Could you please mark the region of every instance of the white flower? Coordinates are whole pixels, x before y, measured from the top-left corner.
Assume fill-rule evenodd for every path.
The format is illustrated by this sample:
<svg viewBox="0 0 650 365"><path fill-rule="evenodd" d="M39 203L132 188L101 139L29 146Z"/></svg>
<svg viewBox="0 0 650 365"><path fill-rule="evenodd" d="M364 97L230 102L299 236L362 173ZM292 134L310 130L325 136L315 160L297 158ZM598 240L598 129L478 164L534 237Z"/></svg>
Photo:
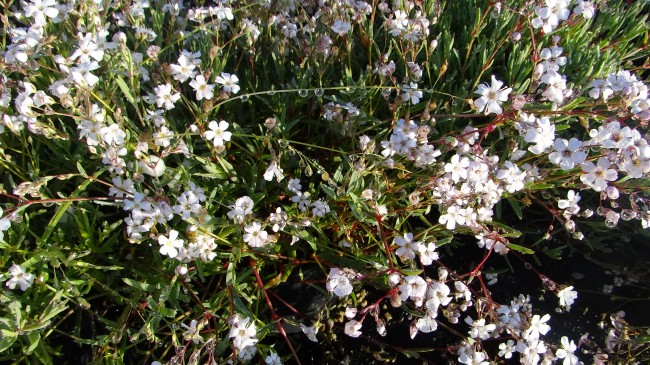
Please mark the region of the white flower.
<svg viewBox="0 0 650 365"><path fill-rule="evenodd" d="M216 15L219 20L233 20L234 16L231 8L227 7L225 7L221 4L218 5L218 6L214 8L216 11Z"/></svg>
<svg viewBox="0 0 650 365"><path fill-rule="evenodd" d="M156 132L154 132L152 136L154 140L154 144L164 148L170 146L171 142L171 140L174 136L174 132L169 130L166 126L161 126L159 130Z"/></svg>
<svg viewBox="0 0 650 365"><path fill-rule="evenodd" d="M285 227L287 223L288 217L287 213L283 211L281 207L277 207L275 213L270 213L269 218L269 222L273 224L272 229L275 233L281 230Z"/></svg>
<svg viewBox="0 0 650 365"><path fill-rule="evenodd" d="M515 351L516 351L515 347L515 343L513 340L509 340L505 343L503 343L499 344L499 350L498 354L500 357L504 357L506 359L510 359Z"/></svg>
<svg viewBox="0 0 650 365"><path fill-rule="evenodd" d="M291 201L298 204L298 207L303 213L307 211L310 204L309 196L308 192L304 193L300 192L296 192L296 196L295 194L291 199Z"/></svg>
<svg viewBox="0 0 650 365"><path fill-rule="evenodd" d="M559 305L564 308L568 311L574 302L578 295L576 291L574 289L573 291L573 286L569 286L563 289L557 294L559 299Z"/></svg>
<svg viewBox="0 0 650 365"><path fill-rule="evenodd" d="M178 60L178 64L171 64L170 66L173 78L181 82L184 82L190 78L192 78L196 75L195 66L191 60L185 55L181 55Z"/></svg>
<svg viewBox="0 0 650 365"><path fill-rule="evenodd" d="M271 354L265 358L265 363L269 365L282 365L281 359L280 358L277 353L273 352Z"/></svg>
<svg viewBox="0 0 650 365"><path fill-rule="evenodd" d="M489 362L485 361L486 357L485 353L481 351L475 351L477 352L470 353L462 352L459 357L458 360L460 363L468 365L489 365Z"/></svg>
<svg viewBox="0 0 650 365"><path fill-rule="evenodd" d="M79 58L80 62L89 62L91 57L92 58L99 62L103 59L104 53L103 49L100 48L95 41L93 35L90 33L86 33L79 41L79 48L77 48L69 58L69 59L73 61Z"/></svg>
<svg viewBox="0 0 650 365"><path fill-rule="evenodd" d="M356 320L351 320L345 324L345 327L344 331L348 336L355 337L359 337L362 333L360 330L362 326L362 323L361 323Z"/></svg>
<svg viewBox="0 0 650 365"><path fill-rule="evenodd" d="M558 208L562 209L570 215L574 215L578 213L580 209L578 203L581 199L580 195L573 190L570 190L567 194L567 199L562 199L558 201Z"/></svg>
<svg viewBox="0 0 650 365"><path fill-rule="evenodd" d="M569 340L565 335L561 339L562 348L556 350L556 356L561 359L564 359L562 365L577 365L582 363L574 353L578 349L573 340L569 341Z"/></svg>
<svg viewBox="0 0 650 365"><path fill-rule="evenodd" d="M558 71L560 66L564 66L567 61L567 57L561 56L563 52L563 48L558 46L553 46L549 48L544 48L540 53L540 57L545 70Z"/></svg>
<svg viewBox="0 0 650 365"><path fill-rule="evenodd" d="M237 357L243 362L247 362L251 360L255 355L257 352L257 347L252 345L243 348L238 352Z"/></svg>
<svg viewBox="0 0 650 365"><path fill-rule="evenodd" d="M524 188L524 180L526 176L525 172L520 170L518 166L511 161L506 161L502 169L498 171L496 176L505 186L505 190L510 193L513 193L520 190Z"/></svg>
<svg viewBox="0 0 650 365"><path fill-rule="evenodd" d="M413 276L408 276L404 277L403 282L399 287L400 295L400 299L404 301L410 298L415 302L416 307L422 306L425 295L427 288L427 284L425 280L419 276L415 275Z"/></svg>
<svg viewBox="0 0 650 365"><path fill-rule="evenodd" d="M174 109L174 103L180 99L181 97L180 93L172 93L172 84L163 84L165 85L160 85L153 89L156 95L155 100L156 103L159 108L164 106L166 110Z"/></svg>
<svg viewBox="0 0 650 365"><path fill-rule="evenodd" d="M536 338L530 339L525 342L520 340L517 344L516 350L521 353L521 363L529 365L538 364L540 360L540 354L544 354L547 350L545 343Z"/></svg>
<svg viewBox="0 0 650 365"><path fill-rule="evenodd" d="M110 124L112 125L102 127L99 132L103 141L109 145L119 146L123 146L125 142L126 136L126 132L117 124Z"/></svg>
<svg viewBox="0 0 650 365"><path fill-rule="evenodd" d="M197 101L204 99L208 100L212 99L214 95L213 90L215 86L214 84L208 84L203 75L197 75L194 80L191 81L189 85L196 91L196 97Z"/></svg>
<svg viewBox="0 0 650 365"><path fill-rule="evenodd" d="M337 268L331 268L327 280L326 285L326 289L339 297L346 296L353 292L353 288L348 277L344 272Z"/></svg>
<svg viewBox="0 0 650 365"><path fill-rule="evenodd" d="M312 211L314 217L321 217L330 212L330 208L326 201L322 200L324 199L320 199L311 203Z"/></svg>
<svg viewBox="0 0 650 365"><path fill-rule="evenodd" d="M457 154L451 157L450 162L445 164L444 168L445 172L450 174L451 178L454 182L458 182L462 179L467 179L468 173L468 168L470 165L470 159L466 157L462 157Z"/></svg>
<svg viewBox="0 0 650 365"><path fill-rule="evenodd" d="M466 212L465 208L459 208L456 206L450 206L447 210L445 214L441 215L439 218L439 223L444 224L448 230L455 230L456 224L463 225L467 222L465 216Z"/></svg>
<svg viewBox="0 0 650 365"><path fill-rule="evenodd" d="M453 297L449 296L450 293L450 288L443 282L437 281L433 281L427 289L426 294L427 300L425 304L428 312L433 315L437 313L440 306L447 306L451 301Z"/></svg>
<svg viewBox="0 0 650 365"><path fill-rule="evenodd" d="M279 183L284 177L283 169L279 167L279 166L276 160L272 160L270 164L263 176L265 181L269 181L273 180L274 175Z"/></svg>
<svg viewBox="0 0 650 365"><path fill-rule="evenodd" d="M287 189L292 192L297 193L301 191L302 187L299 179L294 178L290 178L287 184Z"/></svg>
<svg viewBox="0 0 650 365"><path fill-rule="evenodd" d="M352 319L357 315L358 309L355 307L348 306L345 310L345 317L349 319Z"/></svg>
<svg viewBox="0 0 650 365"><path fill-rule="evenodd" d="M240 318L239 315L235 315L231 321L232 327L228 337L233 338L233 344L240 352L248 347L252 347L258 341L256 337L257 333L255 324L251 322L250 318Z"/></svg>
<svg viewBox="0 0 650 365"><path fill-rule="evenodd" d="M197 344L203 340L201 336L200 335L200 331L201 327L197 327L198 321L196 320L191 320L191 322L189 326L185 325L186 324L181 323L181 327L182 327L186 330L184 331L183 336L186 341L192 341L196 344Z"/></svg>
<svg viewBox="0 0 650 365"><path fill-rule="evenodd" d="M582 142L574 137L567 141L566 139L557 138L554 143L554 147L555 151L549 154L549 159L552 163L560 166L564 170L570 170L577 164L582 164L587 156L585 152L581 151Z"/></svg>
<svg viewBox="0 0 650 365"><path fill-rule="evenodd" d="M530 324L528 328L524 333L524 338L530 340L536 339L535 340L539 339L540 334L544 335L552 328L545 323L550 319L550 314L546 314L541 317L538 315L534 315L530 321Z"/></svg>
<svg viewBox="0 0 650 365"><path fill-rule="evenodd" d="M29 3L23 3L24 15L29 18L33 17L35 26L36 25L42 26L46 25L46 17L51 18L55 18L59 15L59 11L57 7L59 5L56 0L33 0Z"/></svg>
<svg viewBox="0 0 650 365"><path fill-rule="evenodd" d="M232 210L227 213L228 218L233 220L239 223L243 222L244 218L252 213L252 209L254 205L253 201L249 196L244 196L237 199L234 205L231 206Z"/></svg>
<svg viewBox="0 0 650 365"><path fill-rule="evenodd" d="M487 339L491 336L491 332L495 331L497 327L492 323L486 324L485 318L481 318L475 321L470 317L466 317L465 320L466 323L471 326L471 328L468 333L470 337L475 338L479 338L483 340Z"/></svg>
<svg viewBox="0 0 650 365"><path fill-rule="evenodd" d="M239 92L240 88L238 84L239 80L237 76L233 74L227 73L221 73L221 75L216 78L216 82L223 85L223 90L229 93L235 94Z"/></svg>
<svg viewBox="0 0 650 365"><path fill-rule="evenodd" d="M418 90L418 84L412 81L409 85L405 84L403 85L401 97L403 102L410 101L411 104L417 104L423 96L423 92L420 90Z"/></svg>
<svg viewBox="0 0 650 365"><path fill-rule="evenodd" d="M480 112L485 112L485 114L495 113L496 114L501 114L502 110L500 103L508 100L508 96L512 90L512 88L502 88L503 82L496 79L494 75L491 76L492 83L489 87L487 83L479 85L477 90L474 93L482 96L474 101L474 105L478 108Z"/></svg>
<svg viewBox="0 0 650 365"><path fill-rule="evenodd" d="M395 251L395 252L400 259L404 262L412 260L415 258L415 251L419 249L420 242L413 242L413 234L409 232L403 235L405 236L399 236L395 239L394 243L400 247Z"/></svg>
<svg viewBox="0 0 650 365"><path fill-rule="evenodd" d="M421 264L426 266L431 265L433 261L438 260L439 254L435 251L437 247L434 243L422 243L418 246L418 250L420 257Z"/></svg>
<svg viewBox="0 0 650 365"><path fill-rule="evenodd" d="M422 332L423 333L429 333L434 331L438 328L438 324L435 318L433 318L428 315L418 319L415 325L418 331ZM415 333L412 333L412 337L414 337Z"/></svg>
<svg viewBox="0 0 650 365"><path fill-rule="evenodd" d="M586 1L578 0L577 3L576 1L577 5L573 10L574 14L581 15L586 19L590 19L594 16L595 12L595 5L590 1Z"/></svg>
<svg viewBox="0 0 650 365"><path fill-rule="evenodd" d="M536 118L532 115L526 117L534 122L531 124L525 123L524 119L525 113L522 113L522 121L521 125L525 125L525 133L524 140L529 143L535 143L535 145L528 147L529 151L535 154L542 154L547 148L552 146L555 139L555 126L550 121L549 117Z"/></svg>
<svg viewBox="0 0 650 365"><path fill-rule="evenodd" d="M175 258L178 254L178 249L183 247L184 243L183 239L178 239L179 232L175 230L171 230L169 233L169 237L165 237L164 235L159 236L158 239L160 246L160 254L169 256L171 258Z"/></svg>
<svg viewBox="0 0 650 365"><path fill-rule="evenodd" d="M165 172L166 166L165 162L157 156L153 155L151 156L143 156L138 162L138 167L139 171L143 173L151 176L158 177L162 176Z"/></svg>
<svg viewBox="0 0 650 365"><path fill-rule="evenodd" d="M71 76L75 84L79 86L83 87L87 86L91 88L99 81L99 77L98 77L91 72L100 68L99 64L95 61L91 61L89 62L84 62L77 65L77 66L70 69Z"/></svg>
<svg viewBox="0 0 650 365"><path fill-rule="evenodd" d="M570 90L567 89L566 81L566 77L552 70L548 70L541 78L541 82L547 84L546 88L542 94L547 100L556 103L562 103L565 97L566 96L570 95Z"/></svg>
<svg viewBox="0 0 650 365"><path fill-rule="evenodd" d="M305 325L301 323L300 325L301 329L303 332L308 338L310 340L317 343L318 339L316 338L317 328L314 326L305 326Z"/></svg>
<svg viewBox="0 0 650 365"><path fill-rule="evenodd" d="M608 186L608 182L616 180L618 177L616 170L609 168L611 164L609 160L605 157L600 157L595 165L591 162L584 163L582 167L584 174L580 176L580 180L597 192L605 190Z"/></svg>
<svg viewBox="0 0 650 365"><path fill-rule="evenodd" d="M14 264L9 268L9 272L13 277L7 281L6 285L8 288L13 290L19 284L21 291L26 291L33 283L34 279L34 275L26 272L22 266Z"/></svg>
<svg viewBox="0 0 650 365"><path fill-rule="evenodd" d="M10 220L8 218L4 217L3 216L4 213L2 208L0 208L0 241L2 241L4 237L4 231L6 231L10 228L11 224Z"/></svg>
<svg viewBox="0 0 650 365"><path fill-rule="evenodd" d="M215 147L222 147L226 142L231 140L232 133L228 131L229 123L223 120L218 123L215 121L211 121L208 125L209 130L205 130L204 137L208 140L212 140Z"/></svg>
<svg viewBox="0 0 650 365"><path fill-rule="evenodd" d="M611 97L614 92L611 87L611 85L608 80L604 79L598 79L591 82L588 87L590 88L588 93L592 98L597 99L602 95L602 99L605 101Z"/></svg>
<svg viewBox="0 0 650 365"><path fill-rule="evenodd" d="M246 232L243 236L244 243L245 241L249 246L254 247L260 247L264 246L267 242L268 234L265 230L261 230L261 224L258 222L254 222L244 227L244 231Z"/></svg>
<svg viewBox="0 0 650 365"><path fill-rule="evenodd" d="M340 20L336 20L332 26L332 30L341 36L343 36L347 34L351 28L351 26L349 22L342 21Z"/></svg>

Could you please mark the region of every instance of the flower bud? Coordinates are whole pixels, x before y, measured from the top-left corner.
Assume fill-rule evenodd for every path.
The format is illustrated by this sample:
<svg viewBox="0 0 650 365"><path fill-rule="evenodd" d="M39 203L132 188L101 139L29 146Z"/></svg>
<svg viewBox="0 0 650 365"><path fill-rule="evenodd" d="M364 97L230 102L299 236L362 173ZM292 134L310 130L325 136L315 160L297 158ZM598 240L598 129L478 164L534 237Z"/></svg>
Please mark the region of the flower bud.
<svg viewBox="0 0 650 365"><path fill-rule="evenodd" d="M401 275L397 272L393 272L395 273L391 273L388 278L388 284L392 287L396 286L400 283L401 279Z"/></svg>

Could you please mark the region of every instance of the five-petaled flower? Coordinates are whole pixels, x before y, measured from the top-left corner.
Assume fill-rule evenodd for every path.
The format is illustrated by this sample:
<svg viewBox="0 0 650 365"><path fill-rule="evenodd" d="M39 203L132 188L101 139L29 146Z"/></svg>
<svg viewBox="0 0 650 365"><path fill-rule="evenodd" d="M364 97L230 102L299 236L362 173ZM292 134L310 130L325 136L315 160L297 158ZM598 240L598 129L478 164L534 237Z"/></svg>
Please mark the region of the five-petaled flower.
<svg viewBox="0 0 650 365"><path fill-rule="evenodd" d="M34 275L30 273L27 273L23 267L14 263L9 269L9 272L13 277L6 282L6 286L10 289L15 289L17 285L19 286L22 291L26 291L33 283L34 279Z"/></svg>
<svg viewBox="0 0 650 365"><path fill-rule="evenodd" d="M209 129L205 131L204 136L207 140L212 140L215 147L222 147L226 142L231 140L232 133L228 131L229 123L223 120L219 121L221 122L211 121L208 125Z"/></svg>
<svg viewBox="0 0 650 365"><path fill-rule="evenodd" d="M182 239L178 239L179 232L175 230L171 230L169 233L169 237L162 235L158 237L158 239L160 246L160 254L169 256L171 258L175 258L178 254L178 249L183 247L184 242Z"/></svg>
<svg viewBox="0 0 650 365"><path fill-rule="evenodd" d="M474 105L478 108L478 110L487 114L493 113L498 114L502 113L501 103L508 100L508 96L511 92L513 88L502 88L503 82L496 79L496 78L493 74L491 78L492 82L490 86L486 83L479 85L477 89L474 93L482 96L474 101Z"/></svg>

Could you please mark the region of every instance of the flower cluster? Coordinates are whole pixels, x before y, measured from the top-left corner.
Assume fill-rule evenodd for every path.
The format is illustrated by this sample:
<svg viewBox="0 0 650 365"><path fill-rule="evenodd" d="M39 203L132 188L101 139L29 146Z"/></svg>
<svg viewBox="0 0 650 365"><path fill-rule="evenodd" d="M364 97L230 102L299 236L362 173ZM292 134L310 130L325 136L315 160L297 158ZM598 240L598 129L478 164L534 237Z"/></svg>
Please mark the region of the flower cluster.
<svg viewBox="0 0 650 365"><path fill-rule="evenodd" d="M129 305L138 299L138 330L127 317L109 339L128 333L133 348L164 340L177 350L170 363L191 361L282 363L271 338L281 338L268 324L274 323L295 352L284 326L291 324L316 343L318 331L339 331L360 338L370 316L379 336L385 336L393 323L385 305L408 314L410 337L452 328L462 339L446 348L463 364L482 364L515 358L522 364L552 363L579 364L586 341L575 342L564 336L551 343L551 316L538 310L524 292L504 304L496 287L509 279L502 262L521 261L555 297L559 317L578 304L579 283L557 285L533 266L527 255L558 253L573 240L595 235L588 217L610 227L637 219L645 229L650 226L650 201L645 180L650 178L650 138L646 132L650 111L647 83L629 66L648 51L639 44L643 27L619 26L636 35L615 40L603 39L612 11L595 16L597 2L584 0L486 1L476 17L457 18L469 10L461 2L383 1L218 1L208 7L180 0L123 2L30 0L7 4L0 72L0 166L3 176L0 239L5 255L6 304L0 311L5 350L49 351L48 336L36 335L37 328L56 328L56 315L68 306ZM306 314L281 295L283 287L324 286L325 301ZM467 242L481 256L467 265L456 249ZM605 293L634 280L629 272L613 271L615 278ZM615 351L625 328L618 318L607 351ZM101 356L119 358L123 349L101 346ZM341 310L340 327L326 315ZM296 318L284 318L280 308L298 312ZM619 8L637 12L640 5L618 4Z"/></svg>
<svg viewBox="0 0 650 365"><path fill-rule="evenodd" d="M237 356L243 360L249 360L256 354L257 350L255 345L258 341L257 336L257 330L256 326L249 317L242 318L240 315L236 314L230 320L231 329L228 337L232 338L233 344L238 351Z"/></svg>

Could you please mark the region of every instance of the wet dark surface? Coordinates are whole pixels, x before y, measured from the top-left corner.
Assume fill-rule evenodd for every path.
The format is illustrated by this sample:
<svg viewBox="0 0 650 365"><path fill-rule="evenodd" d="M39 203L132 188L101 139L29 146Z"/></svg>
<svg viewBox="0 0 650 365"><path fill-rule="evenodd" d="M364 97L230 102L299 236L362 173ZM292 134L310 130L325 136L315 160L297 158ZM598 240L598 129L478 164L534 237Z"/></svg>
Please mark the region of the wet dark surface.
<svg viewBox="0 0 650 365"><path fill-rule="evenodd" d="M551 331L543 338L550 344L559 345L561 336L566 336L577 344L584 335L587 340L581 347L589 351L595 351L597 347L604 347L611 314L624 310L626 322L635 326L649 326L650 322L646 309L650 302L650 290L642 280L647 278L647 257L643 254L628 255L639 250L650 254L648 243L643 236L630 234L622 245L612 245L610 253L596 252L585 256L582 252L567 253L562 260L555 260L540 254L536 260L529 256L522 256L523 261L509 255L507 259L496 254L486 262L485 271L515 269L498 275L498 283L489 287L493 300L498 303L507 304L518 294L530 295L534 314L551 314ZM405 315L403 310L392 308L386 299L383 311L391 314L392 320L387 323L388 334L384 337L379 336L373 319L369 315L364 322L363 335L358 338L351 338L343 333L343 322L335 324L334 331L337 339L333 340L319 332L319 344L313 343L300 333L290 335L290 339L298 346L298 354L302 364L378 364L382 363L405 364L436 364L457 363L457 356L447 350L462 339L441 326L432 334L419 333L412 341L409 335L409 329L412 319ZM465 254L444 258L444 263L460 272L466 272L482 259L483 252L468 244L467 248L457 251ZM541 281L540 273L561 287L571 285L578 293L578 298L569 312L558 312L558 296ZM467 334L467 326L462 321L468 314L476 319L476 312L471 308L461 317L461 323L452 326L439 315L438 320L462 334ZM484 341L484 348L493 359L497 359L498 345L504 339ZM603 285L614 283L615 275L628 283L614 288L611 294L602 293ZM629 263L625 271L631 275L616 275L604 266L624 266ZM367 289L369 303L384 294L380 291ZM295 298L296 302L308 303L311 295L307 290L304 297ZM591 355L587 355L577 353L585 363L592 363ZM284 340L279 338L275 343L276 349L285 349ZM322 302L321 293L314 297L316 302ZM636 249L631 251L624 245L636 245ZM285 363L292 364L298 363L292 359ZM431 350L416 353L423 348ZM640 283L629 282L630 278ZM519 363L511 359L508 363Z"/></svg>

